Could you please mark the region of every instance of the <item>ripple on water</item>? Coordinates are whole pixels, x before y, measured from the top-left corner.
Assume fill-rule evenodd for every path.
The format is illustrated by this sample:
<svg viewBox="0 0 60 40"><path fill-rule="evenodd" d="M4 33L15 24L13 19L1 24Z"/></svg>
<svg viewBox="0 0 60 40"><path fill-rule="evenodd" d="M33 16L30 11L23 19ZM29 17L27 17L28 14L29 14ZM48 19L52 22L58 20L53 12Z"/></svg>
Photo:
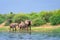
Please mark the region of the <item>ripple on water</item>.
<svg viewBox="0 0 60 40"><path fill-rule="evenodd" d="M49 35L44 33L31 33L31 36L29 33L25 33L13 32L0 32L0 40L60 40L60 37L56 35L54 36L51 35L53 34Z"/></svg>

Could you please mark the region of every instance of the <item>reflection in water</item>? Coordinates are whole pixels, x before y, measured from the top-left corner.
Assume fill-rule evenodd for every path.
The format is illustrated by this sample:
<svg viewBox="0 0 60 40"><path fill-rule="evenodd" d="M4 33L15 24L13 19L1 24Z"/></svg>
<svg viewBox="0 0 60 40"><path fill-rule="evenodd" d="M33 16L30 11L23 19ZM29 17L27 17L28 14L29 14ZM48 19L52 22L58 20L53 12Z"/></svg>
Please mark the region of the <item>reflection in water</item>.
<svg viewBox="0 0 60 40"><path fill-rule="evenodd" d="M57 33L55 34L49 34L51 35L43 33L38 33L40 32L36 33L32 32L33 33L29 32L25 33L27 32L0 32L0 40L60 40L60 35L57 35Z"/></svg>

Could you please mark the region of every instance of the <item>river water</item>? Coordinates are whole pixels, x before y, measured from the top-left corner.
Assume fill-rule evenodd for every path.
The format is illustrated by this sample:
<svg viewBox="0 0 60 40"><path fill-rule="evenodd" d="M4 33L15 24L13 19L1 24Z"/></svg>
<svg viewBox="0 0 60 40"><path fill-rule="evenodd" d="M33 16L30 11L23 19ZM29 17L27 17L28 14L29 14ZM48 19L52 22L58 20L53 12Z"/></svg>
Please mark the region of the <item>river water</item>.
<svg viewBox="0 0 60 40"><path fill-rule="evenodd" d="M60 35L57 34L59 33L53 34L47 33L49 34L45 33L35 32L31 32L31 34L29 33L17 32L0 32L0 40L60 40Z"/></svg>

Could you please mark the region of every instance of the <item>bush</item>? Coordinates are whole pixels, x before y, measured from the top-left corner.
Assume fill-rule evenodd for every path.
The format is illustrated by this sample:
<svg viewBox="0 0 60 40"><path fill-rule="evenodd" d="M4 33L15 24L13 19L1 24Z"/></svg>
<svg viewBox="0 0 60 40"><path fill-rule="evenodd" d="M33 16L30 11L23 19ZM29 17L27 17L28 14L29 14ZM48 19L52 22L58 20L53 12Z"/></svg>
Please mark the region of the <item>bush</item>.
<svg viewBox="0 0 60 40"><path fill-rule="evenodd" d="M28 16L27 16L23 14L16 14L13 18L13 22L21 23L19 22L21 21L25 21L23 20L29 19Z"/></svg>
<svg viewBox="0 0 60 40"><path fill-rule="evenodd" d="M6 23L5 22L5 26L7 26L11 24L12 23L12 19L8 19Z"/></svg>
<svg viewBox="0 0 60 40"><path fill-rule="evenodd" d="M51 12L46 12L42 11L41 13L40 11L40 17L46 21L47 22L49 22L49 18L54 14Z"/></svg>
<svg viewBox="0 0 60 40"><path fill-rule="evenodd" d="M30 20L34 20L34 19L39 17L39 14L35 12L31 12L29 15Z"/></svg>
<svg viewBox="0 0 60 40"><path fill-rule="evenodd" d="M38 18L37 18L33 20L33 26L39 26L45 24L47 22L45 20Z"/></svg>
<svg viewBox="0 0 60 40"><path fill-rule="evenodd" d="M4 15L0 14L0 24L4 22L6 19L6 17Z"/></svg>
<svg viewBox="0 0 60 40"><path fill-rule="evenodd" d="M49 18L51 19L49 19L51 24L53 25L60 24L60 15L58 14L59 15L54 15Z"/></svg>

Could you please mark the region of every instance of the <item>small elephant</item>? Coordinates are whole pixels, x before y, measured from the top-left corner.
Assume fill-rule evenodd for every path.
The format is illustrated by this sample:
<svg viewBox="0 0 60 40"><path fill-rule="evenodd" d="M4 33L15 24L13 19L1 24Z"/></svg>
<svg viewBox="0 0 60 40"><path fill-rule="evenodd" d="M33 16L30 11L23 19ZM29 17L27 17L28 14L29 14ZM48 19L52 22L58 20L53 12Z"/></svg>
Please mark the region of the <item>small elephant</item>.
<svg viewBox="0 0 60 40"><path fill-rule="evenodd" d="M11 30L16 31L16 27L18 26L18 23L11 23L10 26L10 30L13 29Z"/></svg>

